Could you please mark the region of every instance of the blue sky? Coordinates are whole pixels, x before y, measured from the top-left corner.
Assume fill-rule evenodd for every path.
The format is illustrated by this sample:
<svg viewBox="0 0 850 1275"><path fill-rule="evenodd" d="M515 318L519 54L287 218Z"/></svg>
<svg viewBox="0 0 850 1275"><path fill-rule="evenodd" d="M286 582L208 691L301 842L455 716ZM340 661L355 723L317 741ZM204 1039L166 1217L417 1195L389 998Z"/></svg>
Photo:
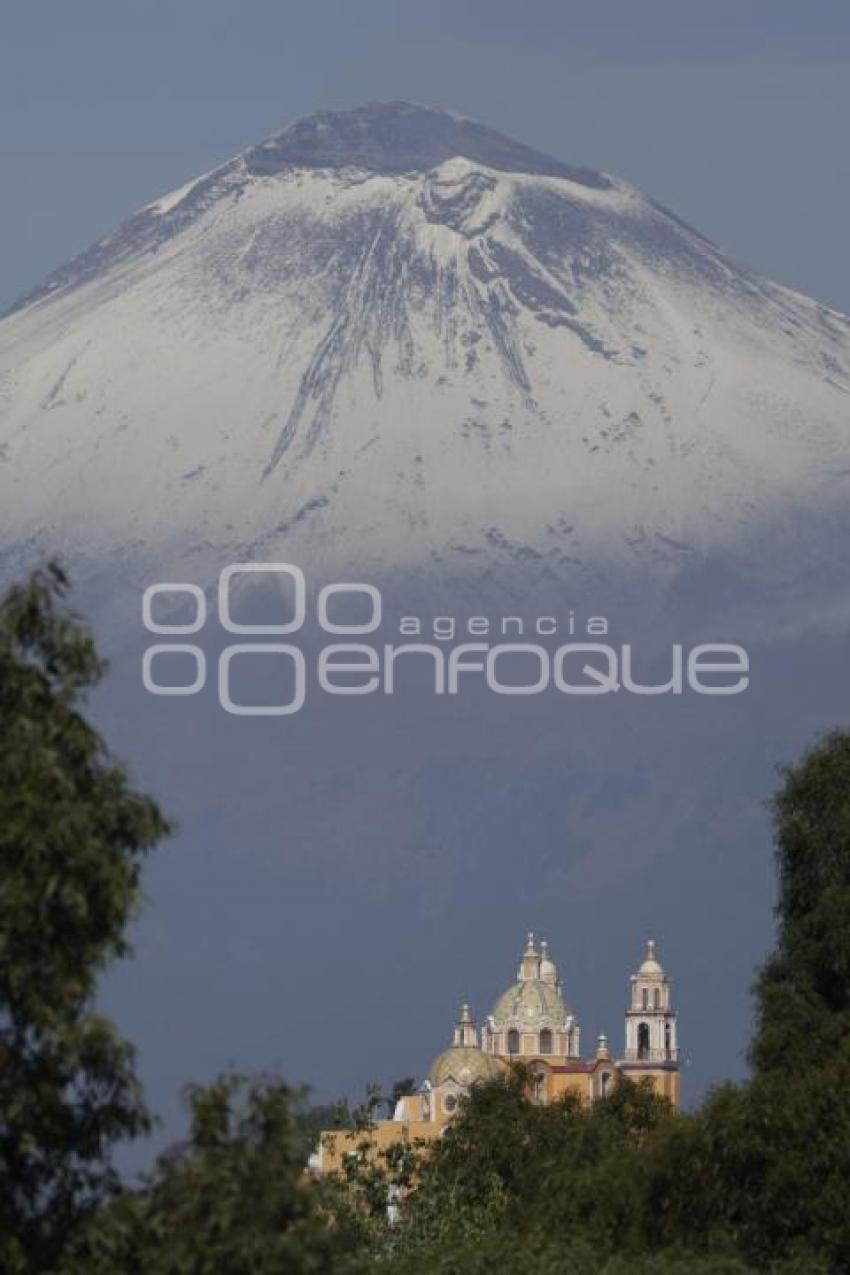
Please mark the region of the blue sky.
<svg viewBox="0 0 850 1275"><path fill-rule="evenodd" d="M566 159L614 171L632 180L755 268L845 310L850 309L850 255L844 250L850 185L846 124L850 115L850 6L842 0L715 0L711 5L668 0L527 1L433 0L427 4L332 0L173 0L117 5L111 0L4 5L0 65L0 143L5 160L0 226L0 305L4 305L134 209L302 113L394 97L454 107Z"/></svg>

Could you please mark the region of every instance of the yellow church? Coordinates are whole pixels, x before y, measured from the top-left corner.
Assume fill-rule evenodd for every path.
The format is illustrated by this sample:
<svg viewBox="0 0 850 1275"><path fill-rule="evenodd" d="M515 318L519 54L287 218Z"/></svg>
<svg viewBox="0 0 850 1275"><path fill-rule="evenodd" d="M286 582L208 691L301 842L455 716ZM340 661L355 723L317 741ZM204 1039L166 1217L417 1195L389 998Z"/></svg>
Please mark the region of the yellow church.
<svg viewBox="0 0 850 1275"><path fill-rule="evenodd" d="M538 945L529 933L515 982L501 995L479 1031L468 1005L464 1004L455 1026L452 1044L436 1057L417 1093L400 1098L391 1119L379 1121L370 1140L377 1152L394 1144L438 1138L457 1110L460 1098L476 1083L500 1076L513 1062L522 1062L530 1071L533 1099L545 1105L570 1092L589 1103L607 1095L620 1076L649 1081L656 1092L678 1106L680 1098L679 1052L677 1040L677 1017L671 1001L671 983L650 939L642 962L631 978L625 1020L624 1050L620 1058L612 1055L605 1035L599 1035L593 1057L582 1058L580 1026L564 998L557 967L545 941ZM312 1166L319 1172L333 1172L354 1149L355 1136L336 1131L323 1134Z"/></svg>

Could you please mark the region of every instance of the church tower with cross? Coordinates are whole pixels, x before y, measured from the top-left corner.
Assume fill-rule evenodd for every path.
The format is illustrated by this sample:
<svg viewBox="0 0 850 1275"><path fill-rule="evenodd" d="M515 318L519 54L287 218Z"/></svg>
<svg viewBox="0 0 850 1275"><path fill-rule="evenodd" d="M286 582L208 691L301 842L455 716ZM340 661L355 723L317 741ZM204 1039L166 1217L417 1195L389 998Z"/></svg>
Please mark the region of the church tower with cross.
<svg viewBox="0 0 850 1275"><path fill-rule="evenodd" d="M658 958L654 941L649 939L643 961L630 980L630 996L625 1018L625 1053L620 1065L622 1072L634 1079L643 1076L652 1077L657 1088L677 1102L679 1098L679 1056L677 1040L677 1016L671 1000L671 982Z"/></svg>

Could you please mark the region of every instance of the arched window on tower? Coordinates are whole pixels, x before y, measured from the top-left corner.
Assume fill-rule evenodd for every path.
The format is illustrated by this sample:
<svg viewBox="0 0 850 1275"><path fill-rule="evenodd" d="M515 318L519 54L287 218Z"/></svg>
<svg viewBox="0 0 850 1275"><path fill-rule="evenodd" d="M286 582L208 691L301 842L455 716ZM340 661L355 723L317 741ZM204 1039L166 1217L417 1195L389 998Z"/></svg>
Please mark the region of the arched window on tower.
<svg viewBox="0 0 850 1275"><path fill-rule="evenodd" d="M648 1023L642 1022L638 1028L638 1059L645 1059L649 1057L650 1049L650 1029Z"/></svg>
<svg viewBox="0 0 850 1275"><path fill-rule="evenodd" d="M540 1031L539 1044L539 1052L542 1054L551 1054L553 1046L553 1037L550 1029L546 1028Z"/></svg>
<svg viewBox="0 0 850 1275"><path fill-rule="evenodd" d="M507 1035L507 1047L508 1053L512 1055L519 1054L520 1050L520 1041L519 1032L515 1029L510 1029Z"/></svg>
<svg viewBox="0 0 850 1275"><path fill-rule="evenodd" d="M665 1054L669 1059L671 1055L671 1028L669 1022L665 1024L664 1034L665 1044Z"/></svg>
<svg viewBox="0 0 850 1275"><path fill-rule="evenodd" d="M644 987L642 990L642 1008L645 1012L648 1008L648 989Z"/></svg>

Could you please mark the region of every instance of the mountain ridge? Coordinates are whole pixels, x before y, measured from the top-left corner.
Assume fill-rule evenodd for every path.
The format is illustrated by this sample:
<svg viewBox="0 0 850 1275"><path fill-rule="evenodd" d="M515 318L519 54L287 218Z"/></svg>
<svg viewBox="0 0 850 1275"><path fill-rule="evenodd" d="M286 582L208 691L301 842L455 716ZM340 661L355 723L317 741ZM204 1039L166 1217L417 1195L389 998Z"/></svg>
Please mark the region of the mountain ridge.
<svg viewBox="0 0 850 1275"><path fill-rule="evenodd" d="M710 241L620 179L583 169L540 171L539 152L444 112L393 103L308 117L153 203L53 277L41 293L0 322L0 442L19 477L0 519L8 561L58 538L88 563L132 559L141 573L192 565L206 577L220 564L252 553L297 555L320 571L506 571L586 578L638 569L666 585L720 553L743 578L758 560L774 590L790 588L812 556L818 519L832 555L848 502L850 333L845 317L741 268ZM763 561L783 526L781 563ZM479 156L447 154L463 144Z"/></svg>
<svg viewBox="0 0 850 1275"><path fill-rule="evenodd" d="M298 118L261 142L248 145L231 158L122 220L118 233L134 234L152 213L160 215L180 208L189 197L202 198L242 166L248 175L271 175L285 168L355 168L378 173L420 172L453 158L465 157L494 169L556 176L603 190L611 184L606 175L585 167L568 165L483 124L455 113L401 101L373 102L349 111L323 111ZM109 256L96 250L111 243L113 236L106 236L50 273L43 282L13 301L0 317L11 315L62 287L76 268L85 276L93 266L98 269Z"/></svg>

